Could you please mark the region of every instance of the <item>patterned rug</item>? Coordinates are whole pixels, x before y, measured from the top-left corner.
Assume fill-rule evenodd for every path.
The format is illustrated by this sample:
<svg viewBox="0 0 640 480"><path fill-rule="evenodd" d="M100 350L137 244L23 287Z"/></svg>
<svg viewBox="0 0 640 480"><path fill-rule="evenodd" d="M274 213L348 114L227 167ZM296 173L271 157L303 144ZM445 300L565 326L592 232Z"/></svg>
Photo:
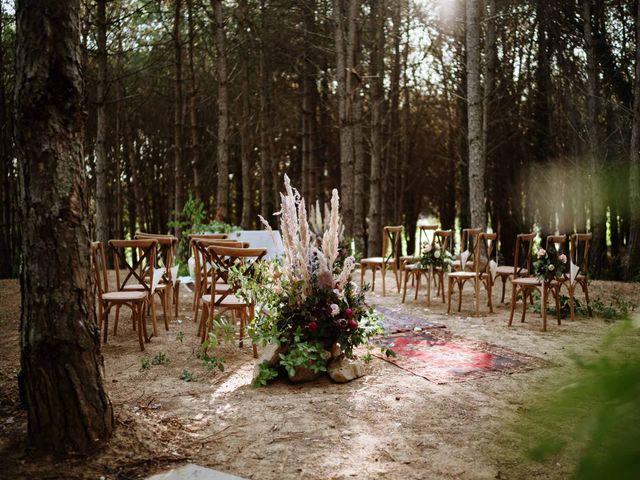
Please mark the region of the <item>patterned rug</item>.
<svg viewBox="0 0 640 480"><path fill-rule="evenodd" d="M400 332L413 331L417 328L423 330L437 328L447 328L444 324L429 321L424 319L424 318L412 316L383 306L375 306L375 310L384 316L383 322L386 334L391 334Z"/></svg>
<svg viewBox="0 0 640 480"><path fill-rule="evenodd" d="M448 331L436 329L422 332L405 332L372 340L375 345L392 347L397 356L389 358L374 350L374 355L407 371L437 384L468 381L489 375L510 374L550 366L550 363L545 360L484 342L476 341L454 335Z"/></svg>

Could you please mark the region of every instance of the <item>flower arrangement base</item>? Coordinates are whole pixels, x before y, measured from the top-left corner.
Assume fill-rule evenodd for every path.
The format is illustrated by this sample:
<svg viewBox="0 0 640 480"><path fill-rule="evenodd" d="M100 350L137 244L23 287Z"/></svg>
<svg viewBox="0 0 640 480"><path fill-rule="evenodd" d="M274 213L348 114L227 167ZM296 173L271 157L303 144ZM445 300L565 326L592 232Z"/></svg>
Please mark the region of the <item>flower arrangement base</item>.
<svg viewBox="0 0 640 480"><path fill-rule="evenodd" d="M365 375L364 366L363 361L348 359L343 355L338 358L331 360L328 367L328 374L332 380L338 383L345 383Z"/></svg>
<svg viewBox="0 0 640 480"><path fill-rule="evenodd" d="M314 380L321 376L322 372L315 373L309 368L302 366L298 366L300 367L296 367L294 376L289 375L289 380L293 383L302 383Z"/></svg>

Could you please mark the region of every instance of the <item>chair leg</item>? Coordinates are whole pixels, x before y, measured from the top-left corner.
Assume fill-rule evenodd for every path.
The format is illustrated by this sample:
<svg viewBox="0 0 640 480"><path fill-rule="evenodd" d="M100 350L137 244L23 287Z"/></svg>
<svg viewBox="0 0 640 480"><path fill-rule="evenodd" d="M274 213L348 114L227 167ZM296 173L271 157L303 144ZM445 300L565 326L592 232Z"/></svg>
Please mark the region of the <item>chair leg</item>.
<svg viewBox="0 0 640 480"><path fill-rule="evenodd" d="M382 269L382 295L383 297L386 296L386 283L385 285L386 277L386 264L383 264Z"/></svg>
<svg viewBox="0 0 640 480"><path fill-rule="evenodd" d="M445 301L444 280L444 272L439 272L439 284L441 287L442 302L444 303Z"/></svg>
<svg viewBox="0 0 640 480"><path fill-rule="evenodd" d="M103 325L103 343L107 343L108 330L109 312L103 305L100 305L99 308L102 309Z"/></svg>
<svg viewBox="0 0 640 480"><path fill-rule="evenodd" d="M541 306L543 322L543 330L541 331L547 331L547 293L548 293L546 284L543 284L542 293L542 304Z"/></svg>
<svg viewBox="0 0 640 480"><path fill-rule="evenodd" d="M180 289L180 283L176 283L174 288L173 297L174 304L175 310L175 317L179 316L178 315L179 309Z"/></svg>
<svg viewBox="0 0 640 480"><path fill-rule="evenodd" d="M431 306L431 301L430 303L431 297L431 272L429 269L426 273L427 277L427 306Z"/></svg>
<svg viewBox="0 0 640 480"><path fill-rule="evenodd" d="M516 285L512 283L512 293L511 297L510 314L508 326L512 326L513 316L514 316L516 300L517 296L517 285ZM526 307L526 301L525 303L525 309Z"/></svg>
<svg viewBox="0 0 640 480"><path fill-rule="evenodd" d="M172 300L171 289L168 285L165 289L164 300L164 306L163 310L164 316L165 330L168 331L169 329L169 321L171 318L172 311L171 304Z"/></svg>
<svg viewBox="0 0 640 480"><path fill-rule="evenodd" d="M401 283L401 271L400 273L397 266L394 262L393 269L393 271L396 285L397 293L400 293Z"/></svg>
<svg viewBox="0 0 640 480"><path fill-rule="evenodd" d="M574 299L575 292L574 285L573 287L570 283L568 286L569 299L570 311L570 317L571 321L575 321L575 297Z"/></svg>
<svg viewBox="0 0 640 480"><path fill-rule="evenodd" d="M488 300L489 313L494 313L493 308L492 295L492 291L493 283L491 279L492 278L488 278L487 284Z"/></svg>
<svg viewBox="0 0 640 480"><path fill-rule="evenodd" d="M422 275L419 271L415 273L416 278L415 283L416 283L414 297L414 301L416 301L418 297L420 288L421 286Z"/></svg>
<svg viewBox="0 0 640 480"><path fill-rule="evenodd" d="M198 325L197 337L198 336L199 336L204 339L204 333L203 333L206 321L206 319L208 315L208 305L207 303L203 303L202 309L202 313L200 321Z"/></svg>
<svg viewBox="0 0 640 480"><path fill-rule="evenodd" d="M365 271L366 271L364 266L361 265L360 274L360 289L362 290L364 287L364 281Z"/></svg>
<svg viewBox="0 0 640 480"><path fill-rule="evenodd" d="M121 306L120 305L116 305L115 315L114 326L114 330L113 335L116 336L117 334L117 329L119 321L119 315Z"/></svg>
<svg viewBox="0 0 640 480"><path fill-rule="evenodd" d="M478 316L480 315L480 306L479 308L480 302L479 294L480 292L480 281L481 281L479 277L475 277L474 279L475 299L475 315Z"/></svg>
<svg viewBox="0 0 640 480"><path fill-rule="evenodd" d="M403 290L402 303L405 303L406 297L408 278L409 280L409 270L404 269L404 275ZM412 285L413 283L413 274L412 276Z"/></svg>
<svg viewBox="0 0 640 480"><path fill-rule="evenodd" d="M154 299L153 295L150 295L148 299L150 306L152 318L153 330L153 335L157 337L158 336L157 329L157 323L156 308Z"/></svg>
<svg viewBox="0 0 640 480"><path fill-rule="evenodd" d="M377 270L374 266L372 269L371 267L372 275L372 285L371 292L374 293L375 291L375 286L376 274Z"/></svg>
<svg viewBox="0 0 640 480"><path fill-rule="evenodd" d="M244 331L246 316L246 312L243 308L241 311L240 309L240 332L239 347L242 348L243 346Z"/></svg>
<svg viewBox="0 0 640 480"><path fill-rule="evenodd" d="M501 303L504 303L505 296L506 278L506 277L501 275L500 277L502 281L502 288L501 299Z"/></svg>
<svg viewBox="0 0 640 480"><path fill-rule="evenodd" d="M585 299L589 316L592 317L593 315L592 309L591 309L589 297L588 286L586 279L585 279L584 283L581 283L582 288L585 295Z"/></svg>
<svg viewBox="0 0 640 480"><path fill-rule="evenodd" d="M147 325L146 320L144 313L146 306L146 301L139 302L138 308L139 322L138 329L142 328L143 336L145 342L149 342L150 340L147 329Z"/></svg>
<svg viewBox="0 0 640 480"><path fill-rule="evenodd" d="M451 308L451 300L453 284L453 279L452 277L448 277L448 291L447 295L448 301L447 314L450 314Z"/></svg>
<svg viewBox="0 0 640 480"><path fill-rule="evenodd" d="M531 290L524 287L521 289L523 296L523 308L521 320L521 324L525 322L526 311L527 309L527 298L528 296L532 296L530 291Z"/></svg>
<svg viewBox="0 0 640 480"><path fill-rule="evenodd" d="M144 307L142 303L132 303L132 314L135 320L138 324L138 339L141 352L145 350L144 341L145 343L144 332L144 327L142 323L143 315L143 309Z"/></svg>
<svg viewBox="0 0 640 480"><path fill-rule="evenodd" d="M459 292L458 305L458 312L461 312L462 294L464 283L464 282L458 279L456 282L458 287Z"/></svg>
<svg viewBox="0 0 640 480"><path fill-rule="evenodd" d="M560 293L559 286L557 289L555 288L552 289L552 294L553 294L555 298L556 310L556 314L558 325L561 325L561 319L560 304L559 299Z"/></svg>

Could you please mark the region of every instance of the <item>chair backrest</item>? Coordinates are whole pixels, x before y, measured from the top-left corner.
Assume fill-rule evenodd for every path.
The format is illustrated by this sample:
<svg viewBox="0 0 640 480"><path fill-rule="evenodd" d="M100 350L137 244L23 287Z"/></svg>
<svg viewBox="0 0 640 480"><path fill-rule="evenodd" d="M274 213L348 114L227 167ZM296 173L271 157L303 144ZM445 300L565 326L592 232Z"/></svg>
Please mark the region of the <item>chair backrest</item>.
<svg viewBox="0 0 640 480"><path fill-rule="evenodd" d="M91 261L93 269L96 292L100 300L103 294L109 292L106 258L104 247L101 242L96 241L91 243Z"/></svg>
<svg viewBox="0 0 640 480"><path fill-rule="evenodd" d="M479 234L483 231L479 228L466 228L461 231L461 235L460 252L468 251L472 254L474 253Z"/></svg>
<svg viewBox="0 0 640 480"><path fill-rule="evenodd" d="M574 233L570 238L570 258L573 264L579 267L581 272L586 275L589 269L589 257L590 245L592 238L592 233Z"/></svg>
<svg viewBox="0 0 640 480"><path fill-rule="evenodd" d="M397 264L399 257L399 250L401 234L403 230L404 226L385 226L383 230L383 236L382 257L388 261L393 258ZM387 254L389 248L391 248L391 252Z"/></svg>
<svg viewBox="0 0 640 480"><path fill-rule="evenodd" d="M204 276L204 280L205 292L210 282L212 286L212 296L219 295L216 291L217 279L231 286L231 290L225 289L225 292L219 292L223 297L232 294L238 290L239 286L230 283L229 278L229 274L232 268L239 266L244 266L243 275L249 277L253 275L256 263L262 260L268 251L264 248L250 248L234 247L218 245L211 245L206 248L205 261L210 262L212 267L209 273Z"/></svg>
<svg viewBox="0 0 640 480"><path fill-rule="evenodd" d="M521 276L525 272L531 273L533 244L537 233L522 233L517 235L514 250L514 278Z"/></svg>
<svg viewBox="0 0 640 480"><path fill-rule="evenodd" d="M473 255L473 271L477 273L487 273L489 270L490 263L492 259L497 240L497 233L479 233L476 237L475 247Z"/></svg>
<svg viewBox="0 0 640 480"><path fill-rule="evenodd" d="M554 248L559 255L567 252L566 251L567 235L550 235L546 237L545 250L549 251L550 248Z"/></svg>
<svg viewBox="0 0 640 480"><path fill-rule="evenodd" d="M216 239L195 237L191 240L191 244L195 263L195 268L196 282L204 282L205 267L207 263L211 264L211 262L206 260L208 254L206 249L210 246L225 246L237 248L248 248L249 244L246 242L242 242L226 239Z"/></svg>
<svg viewBox="0 0 640 480"><path fill-rule="evenodd" d="M190 242L196 239L200 239L217 240L227 239L228 235L226 234L193 234L188 236L188 238L189 242Z"/></svg>
<svg viewBox="0 0 640 480"><path fill-rule="evenodd" d="M451 240L452 234L452 230L435 230L434 235L433 242L434 246L437 246L443 251L449 250L451 252L453 246Z"/></svg>
<svg viewBox="0 0 640 480"><path fill-rule="evenodd" d="M154 273L158 241L155 239L136 239L132 240L108 240L109 247L112 249L116 274L117 286L118 290L122 290L129 280L133 277L140 285L144 286L146 290L150 292L154 283ZM127 251L137 250L139 254L136 260L132 265L129 261ZM121 261L127 273L122 280L120 265ZM144 272L149 273L148 284L145 280Z"/></svg>
<svg viewBox="0 0 640 480"><path fill-rule="evenodd" d="M418 252L422 252L425 245L430 244L434 245L435 238L435 234L438 230L438 225L419 225L418 228L418 238L419 242L418 245Z"/></svg>
<svg viewBox="0 0 640 480"><path fill-rule="evenodd" d="M158 234L150 234L142 232L136 232L134 239L138 240L143 239L154 239L157 241L156 258L155 264L157 269L161 266L164 267L164 271L162 280L167 283L171 283L173 279L171 269L174 267L177 250L178 238L172 235ZM146 274L149 272L142 272Z"/></svg>

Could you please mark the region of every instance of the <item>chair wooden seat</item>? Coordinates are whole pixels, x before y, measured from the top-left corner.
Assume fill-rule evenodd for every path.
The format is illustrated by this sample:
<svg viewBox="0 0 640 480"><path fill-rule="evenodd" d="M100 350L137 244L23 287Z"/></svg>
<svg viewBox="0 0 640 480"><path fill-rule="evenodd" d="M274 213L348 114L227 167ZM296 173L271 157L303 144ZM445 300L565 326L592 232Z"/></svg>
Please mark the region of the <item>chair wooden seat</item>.
<svg viewBox="0 0 640 480"><path fill-rule="evenodd" d="M501 265L497 267L496 271L496 275L504 275L508 276L513 275L514 271L514 266L510 265L509 266L505 265ZM520 273L523 275L528 275L529 273L527 269L522 269Z"/></svg>
<svg viewBox="0 0 640 480"><path fill-rule="evenodd" d="M406 265L405 268L406 271L427 271L427 269L418 263L411 263L413 264Z"/></svg>
<svg viewBox="0 0 640 480"><path fill-rule="evenodd" d="M511 280L512 284L527 286L539 286L543 283L536 277L519 277Z"/></svg>
<svg viewBox="0 0 640 480"><path fill-rule="evenodd" d="M102 299L106 301L113 302L125 302L145 300L147 297L146 291L141 290L139 291L130 291L106 292L102 294Z"/></svg>
<svg viewBox="0 0 640 480"><path fill-rule="evenodd" d="M246 307L246 302L236 296L231 294L232 295L216 295L215 300L215 305L219 307L234 308L242 308ZM212 296L208 294L202 295L202 301L207 304L211 303Z"/></svg>
<svg viewBox="0 0 640 480"><path fill-rule="evenodd" d="M468 271L457 271L449 273L449 276L455 278L473 278L477 276L476 272Z"/></svg>
<svg viewBox="0 0 640 480"><path fill-rule="evenodd" d="M400 261L403 262L407 264L418 262L420 259L421 258L413 255L406 255L400 257Z"/></svg>
<svg viewBox="0 0 640 480"><path fill-rule="evenodd" d="M391 264L395 262L395 258L394 257L386 258L386 259L382 257L368 257L370 258L365 258L360 260L360 263L363 264L374 265L372 264L381 265L385 263L388 264Z"/></svg>
<svg viewBox="0 0 640 480"><path fill-rule="evenodd" d="M124 286L123 286L122 290L125 291L144 291L148 290L148 282L147 285L135 284L128 284ZM167 288L168 284L163 282L161 282L157 285L156 286L156 290L161 290Z"/></svg>

